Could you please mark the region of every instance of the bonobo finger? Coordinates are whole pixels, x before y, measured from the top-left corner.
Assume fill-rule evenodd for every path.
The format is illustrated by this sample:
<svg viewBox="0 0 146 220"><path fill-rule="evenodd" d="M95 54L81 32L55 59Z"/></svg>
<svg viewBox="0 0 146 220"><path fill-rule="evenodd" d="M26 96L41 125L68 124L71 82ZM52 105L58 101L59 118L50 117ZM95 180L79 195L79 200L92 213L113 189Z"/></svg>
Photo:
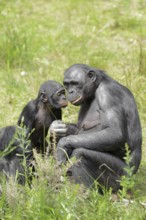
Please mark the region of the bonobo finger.
<svg viewBox="0 0 146 220"><path fill-rule="evenodd" d="M62 128L66 127L66 124L64 123L60 120L56 120L54 121L53 121L50 127L50 131L55 129L56 128Z"/></svg>
<svg viewBox="0 0 146 220"><path fill-rule="evenodd" d="M65 129L55 129L52 131L50 131L51 136L54 136L54 133L56 137L62 137L66 136L67 132L67 128L63 128Z"/></svg>
<svg viewBox="0 0 146 220"><path fill-rule="evenodd" d="M57 149L56 152L56 159L59 163L59 165L64 164L66 161L66 155L64 151L62 150L64 149Z"/></svg>
<svg viewBox="0 0 146 220"><path fill-rule="evenodd" d="M59 134L66 133L67 132L67 128L63 128L65 129L61 128L59 129L54 129L54 132Z"/></svg>
<svg viewBox="0 0 146 220"><path fill-rule="evenodd" d="M51 134L54 133L58 134L62 133L66 134L67 133L67 129L66 125L62 125L64 126L61 126L57 127L59 126L53 127L50 128L50 132Z"/></svg>
<svg viewBox="0 0 146 220"><path fill-rule="evenodd" d="M66 155L67 157L67 152L66 151L62 145L63 141L62 143L61 139L57 146L56 153L56 158L60 165L63 163L65 163L67 158Z"/></svg>
<svg viewBox="0 0 146 220"><path fill-rule="evenodd" d="M57 124L61 124L64 123L60 120L56 120L54 121L53 121L51 125L55 126L53 125Z"/></svg>
<svg viewBox="0 0 146 220"><path fill-rule="evenodd" d="M67 124L53 124L55 125L51 126L51 129L53 126L53 129L60 129L68 127L65 125Z"/></svg>

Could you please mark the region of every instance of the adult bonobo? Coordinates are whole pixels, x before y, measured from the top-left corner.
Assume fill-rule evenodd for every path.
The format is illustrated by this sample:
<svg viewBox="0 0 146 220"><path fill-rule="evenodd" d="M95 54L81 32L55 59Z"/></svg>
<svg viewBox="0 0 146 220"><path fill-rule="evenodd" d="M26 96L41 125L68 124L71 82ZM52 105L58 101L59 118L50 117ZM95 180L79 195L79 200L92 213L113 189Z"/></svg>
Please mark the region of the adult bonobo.
<svg viewBox="0 0 146 220"><path fill-rule="evenodd" d="M68 173L70 174L77 183L82 183L89 187L93 184L94 180L97 180L100 185L105 186L108 190L111 186L114 192L120 188L120 179L122 175L126 175L125 166L126 168L125 155L126 151L125 146L126 142L128 144L131 155L131 167L133 167L133 173L137 172L141 159L141 148L142 138L140 121L135 101L133 95L127 88L111 78L104 71L82 64L75 64L67 69L64 76L64 85L67 91L68 99L73 105L81 106L79 113L77 127L78 129L76 133L60 139L57 146L56 156L59 163L65 163L67 159L67 153L69 158L74 156L77 158L77 162L71 168Z"/></svg>
<svg viewBox="0 0 146 220"><path fill-rule="evenodd" d="M45 149L47 145L46 137L51 123L56 119L61 120L62 116L62 112L61 108L63 108L67 106L68 102L66 99L65 94L65 90L63 86L59 83L53 80L48 80L41 85L38 95L36 99L30 101L24 108L21 113L18 121L18 125L22 125L27 127L27 132L30 136L31 144L32 142L32 147L37 149L38 152L44 153L46 149Z"/></svg>

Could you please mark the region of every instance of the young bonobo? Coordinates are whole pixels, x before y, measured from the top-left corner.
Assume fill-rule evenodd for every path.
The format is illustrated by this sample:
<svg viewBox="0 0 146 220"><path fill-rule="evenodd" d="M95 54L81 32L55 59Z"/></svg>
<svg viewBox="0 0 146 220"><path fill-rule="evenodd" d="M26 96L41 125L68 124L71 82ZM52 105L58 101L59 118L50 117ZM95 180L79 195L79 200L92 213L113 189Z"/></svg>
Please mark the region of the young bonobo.
<svg viewBox="0 0 146 220"><path fill-rule="evenodd" d="M65 90L61 84L53 80L48 80L41 85L38 95L36 99L30 101L24 108L21 113L18 121L18 125L27 127L27 135L30 135L30 139L32 144L32 147L37 149L38 152L44 153L46 149L47 143L46 138L48 131L49 128L51 124L54 120L61 120L62 118L62 112L61 108L62 108L66 107L68 103L66 99L65 92Z"/></svg>
<svg viewBox="0 0 146 220"><path fill-rule="evenodd" d="M125 169L126 165L125 156L126 152L125 145L128 144L131 155L131 167L133 167L133 173L137 172L141 159L141 151L142 137L140 120L135 100L132 94L127 88L116 81L109 76L103 71L83 64L76 64L66 69L64 76L64 85L67 91L68 100L74 105L81 106L79 113L77 126L78 130L76 134L61 138L58 142L56 156L59 163L65 163L67 159L66 154L70 157L76 156L78 162L72 166L68 173L70 174L77 183L82 183L89 187L97 180L100 185L106 187L107 189L112 188L114 192L120 188L120 180L122 175L127 175ZM53 132L59 133L56 125ZM52 125L52 132L53 130L53 123Z"/></svg>
<svg viewBox="0 0 146 220"><path fill-rule="evenodd" d="M25 130L19 127L15 126L8 126L0 129L0 173L3 173L6 177L7 180L11 177L15 178L17 174L17 180L20 184L24 185L26 180L25 181L25 176L26 172L28 175L28 171L27 167L29 167L31 158L32 158L32 149L30 143L30 141L24 138L25 136ZM26 165L24 169L23 163L25 159Z"/></svg>

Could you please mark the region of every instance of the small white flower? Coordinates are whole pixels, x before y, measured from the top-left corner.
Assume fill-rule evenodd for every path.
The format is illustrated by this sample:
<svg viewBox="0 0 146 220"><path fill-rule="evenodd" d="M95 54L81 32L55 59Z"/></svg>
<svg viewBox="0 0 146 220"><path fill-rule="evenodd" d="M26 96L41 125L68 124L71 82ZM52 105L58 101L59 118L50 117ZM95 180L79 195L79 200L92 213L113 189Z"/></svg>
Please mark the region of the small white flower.
<svg viewBox="0 0 146 220"><path fill-rule="evenodd" d="M19 74L22 76L24 76L28 74L27 72L23 71Z"/></svg>

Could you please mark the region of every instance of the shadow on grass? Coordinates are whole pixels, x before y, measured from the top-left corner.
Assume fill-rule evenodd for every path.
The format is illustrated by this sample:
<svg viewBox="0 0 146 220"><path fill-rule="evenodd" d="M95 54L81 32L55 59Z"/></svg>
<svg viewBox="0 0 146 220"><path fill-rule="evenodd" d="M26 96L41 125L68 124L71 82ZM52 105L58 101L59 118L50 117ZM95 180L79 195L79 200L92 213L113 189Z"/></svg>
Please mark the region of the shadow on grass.
<svg viewBox="0 0 146 220"><path fill-rule="evenodd" d="M146 199L145 195L146 197L146 162L145 164L143 163L140 167L138 173L136 175L136 179L137 181L135 187L135 192L136 198L140 200L141 202L141 200L145 200L146 202L145 197Z"/></svg>

